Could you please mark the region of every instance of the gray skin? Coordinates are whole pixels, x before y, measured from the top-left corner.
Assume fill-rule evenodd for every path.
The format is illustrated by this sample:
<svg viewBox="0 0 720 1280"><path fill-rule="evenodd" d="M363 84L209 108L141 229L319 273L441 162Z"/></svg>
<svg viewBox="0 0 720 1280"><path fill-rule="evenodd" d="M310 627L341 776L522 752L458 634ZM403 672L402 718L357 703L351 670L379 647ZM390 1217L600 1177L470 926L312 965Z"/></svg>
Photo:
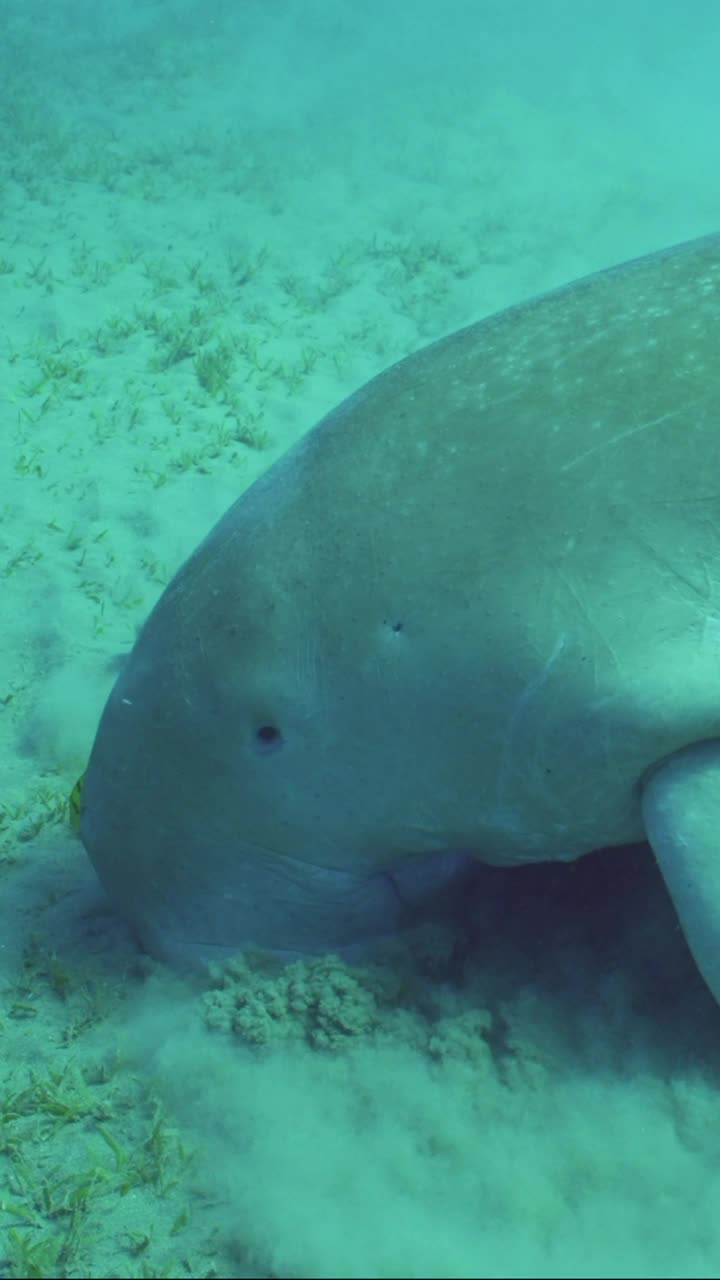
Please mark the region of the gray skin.
<svg viewBox="0 0 720 1280"><path fill-rule="evenodd" d="M87 772L81 834L100 879L148 949L165 957L208 955L253 944L289 951L323 951L392 931L471 857L498 864L575 858L596 848L650 839L698 966L720 999L720 237L714 235L589 277L451 335L393 366L330 414L239 498L181 569L151 614L105 708Z"/></svg>

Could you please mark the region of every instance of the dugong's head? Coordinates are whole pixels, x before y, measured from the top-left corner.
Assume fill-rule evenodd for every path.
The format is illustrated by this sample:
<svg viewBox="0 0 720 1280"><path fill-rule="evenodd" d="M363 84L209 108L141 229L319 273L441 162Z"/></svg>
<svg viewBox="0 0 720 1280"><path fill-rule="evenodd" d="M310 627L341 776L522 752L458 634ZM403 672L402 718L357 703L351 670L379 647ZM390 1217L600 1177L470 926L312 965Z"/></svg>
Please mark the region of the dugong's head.
<svg viewBox="0 0 720 1280"><path fill-rule="evenodd" d="M406 638L398 604L356 555L338 554L337 540L353 536L330 518L332 478L321 460L313 463L310 489L303 481L309 449L304 447L283 459L233 506L172 581L145 625L104 709L85 780L80 834L102 883L149 950L167 957L255 944L288 951L336 949L389 933L463 869L468 859L448 852L427 810L432 764L422 756L417 681L428 679L406 662ZM408 751L422 763L418 774L408 769Z"/></svg>

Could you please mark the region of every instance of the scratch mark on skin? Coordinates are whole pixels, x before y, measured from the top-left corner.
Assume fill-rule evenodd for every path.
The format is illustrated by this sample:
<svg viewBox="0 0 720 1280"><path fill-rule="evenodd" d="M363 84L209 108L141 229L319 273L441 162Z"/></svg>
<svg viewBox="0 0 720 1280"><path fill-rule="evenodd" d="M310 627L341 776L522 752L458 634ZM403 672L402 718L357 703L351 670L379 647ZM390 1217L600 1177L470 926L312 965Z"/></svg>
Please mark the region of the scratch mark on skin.
<svg viewBox="0 0 720 1280"><path fill-rule="evenodd" d="M638 531L634 531L633 536L637 544L645 551L649 560L656 564L661 572L661 579L669 578L681 583L686 587L689 594L688 604L692 602L693 598L699 599L701 606L705 606L709 598L711 581L708 574L706 561L702 561L699 567L705 581L703 586L694 581L664 554L646 537Z"/></svg>
<svg viewBox="0 0 720 1280"><path fill-rule="evenodd" d="M521 719L526 713L531 702L547 682L552 670L566 647L566 632L558 637L549 658L542 669L526 683L509 719L500 757L496 786L496 803L494 820L501 827L517 830L506 806L507 791L515 741L517 736Z"/></svg>
<svg viewBox="0 0 720 1280"><path fill-rule="evenodd" d="M647 431L659 426L677 417L686 417L688 412L688 406L684 406L673 413L668 413L650 421L641 423L599 443L560 467L560 472L567 472L575 468L600 451L609 450L623 441L639 433Z"/></svg>
<svg viewBox="0 0 720 1280"><path fill-rule="evenodd" d="M557 570L557 576L564 586L575 605L579 616L583 619L598 642L598 647L604 648L615 670L620 671L620 664L616 651L606 637L598 624L591 616L586 605L578 591L571 581L569 575L562 570ZM594 671L597 666L597 652L594 648L592 652Z"/></svg>

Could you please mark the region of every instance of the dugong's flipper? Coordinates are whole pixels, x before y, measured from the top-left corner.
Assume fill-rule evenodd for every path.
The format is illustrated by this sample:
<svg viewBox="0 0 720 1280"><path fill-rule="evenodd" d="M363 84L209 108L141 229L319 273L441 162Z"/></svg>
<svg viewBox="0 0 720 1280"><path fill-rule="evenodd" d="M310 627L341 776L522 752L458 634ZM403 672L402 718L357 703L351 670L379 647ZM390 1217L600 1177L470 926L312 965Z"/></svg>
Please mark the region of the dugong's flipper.
<svg viewBox="0 0 720 1280"><path fill-rule="evenodd" d="M679 917L687 941L700 971L716 999L720 1002L720 740L710 740L690 745L665 760L648 778L643 790L642 805L645 828Z"/></svg>

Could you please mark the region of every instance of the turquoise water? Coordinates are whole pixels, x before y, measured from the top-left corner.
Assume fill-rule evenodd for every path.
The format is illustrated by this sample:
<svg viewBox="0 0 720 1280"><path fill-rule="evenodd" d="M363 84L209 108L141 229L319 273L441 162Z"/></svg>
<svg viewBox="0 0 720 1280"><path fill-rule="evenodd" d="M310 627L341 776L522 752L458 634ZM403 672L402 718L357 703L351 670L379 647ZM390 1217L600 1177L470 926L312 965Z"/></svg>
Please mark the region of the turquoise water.
<svg viewBox="0 0 720 1280"><path fill-rule="evenodd" d="M332 3L4 3L0 15L0 871L2 878L0 1037L0 1274L10 1276L714 1276L718 1266L718 1011L694 970L649 852L640 848L600 854L570 866L481 871L461 918L423 931L358 969L319 959L283 971L256 955L212 975L183 979L143 955L107 905L67 820L66 798L84 766L102 704L143 620L167 580L232 499L324 413L381 368L443 333L588 271L718 228L718 14L712 5L624 4L445 2L442 6Z"/></svg>

